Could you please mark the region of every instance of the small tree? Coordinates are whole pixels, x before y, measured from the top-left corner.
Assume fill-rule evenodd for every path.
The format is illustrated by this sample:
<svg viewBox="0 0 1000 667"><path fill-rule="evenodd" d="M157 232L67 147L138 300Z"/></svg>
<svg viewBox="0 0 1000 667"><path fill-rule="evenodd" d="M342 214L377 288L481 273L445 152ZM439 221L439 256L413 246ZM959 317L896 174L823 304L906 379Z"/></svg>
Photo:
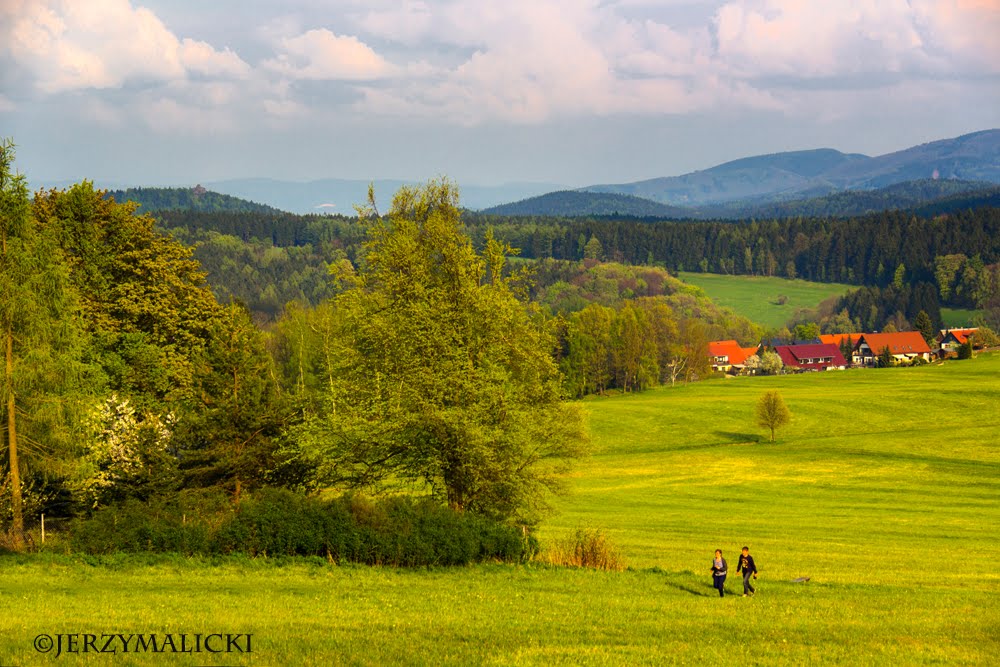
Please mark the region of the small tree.
<svg viewBox="0 0 1000 667"><path fill-rule="evenodd" d="M957 352L957 358L961 360L966 359L971 359L973 356L973 347L971 338L967 338L966 341L959 346Z"/></svg>
<svg viewBox="0 0 1000 667"><path fill-rule="evenodd" d="M929 345L933 344L936 337L936 332L932 321L928 314L922 309L917 315L914 321L914 326L922 335L925 340Z"/></svg>
<svg viewBox="0 0 1000 667"><path fill-rule="evenodd" d="M878 356L878 367L883 368L887 368L894 365L894 357L891 352L890 348L886 345L881 351Z"/></svg>
<svg viewBox="0 0 1000 667"><path fill-rule="evenodd" d="M984 325L979 327L971 336L974 347L981 348L990 348L1000 345L1000 336L990 328Z"/></svg>
<svg viewBox="0 0 1000 667"><path fill-rule="evenodd" d="M592 236L586 244L584 248L584 258L600 261L603 257L603 247L600 241L596 236Z"/></svg>
<svg viewBox="0 0 1000 667"><path fill-rule="evenodd" d="M770 429L770 441L775 442L775 430L787 424L790 420L791 414L778 391L770 391L761 396L756 407L756 423L763 428Z"/></svg>

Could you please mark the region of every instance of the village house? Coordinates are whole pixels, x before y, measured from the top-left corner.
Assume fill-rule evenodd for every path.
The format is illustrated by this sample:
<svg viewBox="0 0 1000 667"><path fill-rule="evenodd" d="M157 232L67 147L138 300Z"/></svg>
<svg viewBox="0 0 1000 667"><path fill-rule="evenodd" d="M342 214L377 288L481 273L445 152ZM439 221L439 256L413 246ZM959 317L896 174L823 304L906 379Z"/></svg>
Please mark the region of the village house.
<svg viewBox="0 0 1000 667"><path fill-rule="evenodd" d="M877 365L879 355L887 348L894 359L894 363L911 363L918 358L930 362L931 350L920 332L910 331L906 332L867 334L860 334L854 348L853 363L869 366Z"/></svg>
<svg viewBox="0 0 1000 667"><path fill-rule="evenodd" d="M791 370L822 371L829 370L845 370L847 363L838 346L831 343L822 343L820 344L803 344L780 346L775 346L775 352L780 356L785 367Z"/></svg>
<svg viewBox="0 0 1000 667"><path fill-rule="evenodd" d="M977 331L979 328L957 328L953 329L945 329L941 330L937 338L939 349L939 354L943 357L949 354L957 354L958 348L966 343L971 334Z"/></svg>
<svg viewBox="0 0 1000 667"><path fill-rule="evenodd" d="M756 347L743 348L734 339L724 341L713 341L708 344L708 354L711 359L713 371L728 372L739 372L743 367L745 360L758 352Z"/></svg>

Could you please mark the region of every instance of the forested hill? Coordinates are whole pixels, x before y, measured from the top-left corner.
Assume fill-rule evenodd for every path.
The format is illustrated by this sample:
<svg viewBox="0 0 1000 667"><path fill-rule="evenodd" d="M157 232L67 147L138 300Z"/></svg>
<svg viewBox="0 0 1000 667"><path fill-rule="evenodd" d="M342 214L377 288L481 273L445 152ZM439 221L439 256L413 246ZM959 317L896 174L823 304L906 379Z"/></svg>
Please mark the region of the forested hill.
<svg viewBox="0 0 1000 667"><path fill-rule="evenodd" d="M125 190L108 191L108 196L113 197L116 202L134 201L140 205L139 213L168 210L188 210L210 212L243 212L282 213L279 210L267 205L207 190L199 185L192 188L129 188Z"/></svg>
<svg viewBox="0 0 1000 667"><path fill-rule="evenodd" d="M756 202L736 202L717 207L704 207L698 210L702 217L749 219L769 219L795 217L855 217L884 211L931 208L938 204L943 204L942 211L951 211L963 208L977 208L982 205L993 205L987 195L1000 191L1000 186L987 182L944 179L921 179L870 190L857 190L837 192L822 196L790 201Z"/></svg>
<svg viewBox="0 0 1000 667"><path fill-rule="evenodd" d="M612 193L603 193L566 190L554 192L508 204L483 209L484 214L498 215L596 216L644 217L669 218L695 218L696 212L692 209L668 205L634 196Z"/></svg>

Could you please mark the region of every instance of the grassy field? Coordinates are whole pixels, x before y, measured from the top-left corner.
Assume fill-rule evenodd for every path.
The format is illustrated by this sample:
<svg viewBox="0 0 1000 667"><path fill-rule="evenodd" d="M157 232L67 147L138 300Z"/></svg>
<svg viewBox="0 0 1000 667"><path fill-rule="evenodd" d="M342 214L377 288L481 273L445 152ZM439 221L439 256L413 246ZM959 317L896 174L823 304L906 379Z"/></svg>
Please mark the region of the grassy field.
<svg viewBox="0 0 1000 667"><path fill-rule="evenodd" d="M953 328L971 326L972 320L978 315L983 314L983 311L970 309L950 308L941 307L941 314L945 327Z"/></svg>
<svg viewBox="0 0 1000 667"><path fill-rule="evenodd" d="M711 381L636 395L588 400L595 454L573 475L573 494L558 501L561 512L547 523L541 537L549 540L580 525L604 529L634 569L617 573L500 565L408 571L331 566L311 561L279 566L272 561L226 560L216 564L178 559L88 561L50 556L0 558L0 665L99 664L298 664L756 664L989 664L1000 651L1000 574L995 567L1000 507L1000 354L940 366ZM253 632L253 655L52 656L35 653L31 640L41 632ZM722 547L730 561L729 593L739 593L734 557L745 542L751 545L761 571L757 597L717 599L707 572L713 549ZM752 406L762 391L780 389L794 416L772 445L751 422Z"/></svg>
<svg viewBox="0 0 1000 667"><path fill-rule="evenodd" d="M736 276L704 273L682 272L679 278L701 288L717 303L764 326L778 328L784 326L799 309L816 307L820 302L832 296L840 296L857 286L832 283L820 283L775 277ZM782 306L775 303L780 295L788 298Z"/></svg>

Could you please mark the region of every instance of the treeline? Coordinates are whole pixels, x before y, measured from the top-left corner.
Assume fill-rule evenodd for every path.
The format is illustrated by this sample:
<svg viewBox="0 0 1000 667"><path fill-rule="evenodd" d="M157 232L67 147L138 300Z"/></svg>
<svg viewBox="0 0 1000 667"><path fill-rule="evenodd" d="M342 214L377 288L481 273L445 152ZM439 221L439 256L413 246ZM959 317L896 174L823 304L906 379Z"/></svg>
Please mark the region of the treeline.
<svg viewBox="0 0 1000 667"><path fill-rule="evenodd" d="M825 282L885 286L893 282L898 267L905 266L903 279L909 282L934 281L935 258L976 249L985 265L1000 262L1000 209L986 208L934 219L922 219L903 212L889 212L847 220L797 219L738 223L706 222L663 223L651 224L631 221L512 219L466 215L473 234L492 224L497 236L522 249L524 257L583 258L586 244L595 237L600 243L605 259L638 264L663 264L667 269L712 272L727 274L779 276Z"/></svg>
<svg viewBox="0 0 1000 667"><path fill-rule="evenodd" d="M601 246L600 259L630 264L657 264L669 269L744 275L763 275L883 287L893 283L901 266L906 283L934 282L937 257L970 252L974 247L985 266L1000 263L1000 208L988 207L958 211L932 219L897 211L844 220L828 219L796 219L742 222L655 222L601 218L517 217L488 216L466 211L462 215L469 233L480 248L487 230L519 249L523 258L584 259L586 244L595 238ZM354 259L363 237L355 220L347 217L168 211L158 214L162 228L183 228L193 231L214 231L244 239L268 240L276 246L310 245L321 248L326 243Z"/></svg>
<svg viewBox="0 0 1000 667"><path fill-rule="evenodd" d="M25 177L13 174L13 146L0 144L0 284L5 292L0 311L0 341L7 352L0 379L4 456L0 466L0 548L22 549L43 514L63 528L66 545L88 551L182 548L190 553L293 553L384 563L454 563L485 559L521 560L533 548L521 531L541 519L571 462L587 452L582 411L565 402L552 319L527 300L505 263L511 248L491 238L479 253L461 230L456 188L445 182L402 191L388 217L366 214L357 224L366 238L357 265L344 257L326 267L337 295L312 306L291 304L266 332L239 303L221 304L210 291L191 249L155 228L153 219L103 196L88 183L29 196ZM415 496L427 501L320 502L311 497L317 493ZM173 498L220 496L227 507L177 505ZM284 488L302 502L269 502L272 487ZM141 528L127 530L115 523L119 515ZM204 243L230 243L208 235Z"/></svg>

